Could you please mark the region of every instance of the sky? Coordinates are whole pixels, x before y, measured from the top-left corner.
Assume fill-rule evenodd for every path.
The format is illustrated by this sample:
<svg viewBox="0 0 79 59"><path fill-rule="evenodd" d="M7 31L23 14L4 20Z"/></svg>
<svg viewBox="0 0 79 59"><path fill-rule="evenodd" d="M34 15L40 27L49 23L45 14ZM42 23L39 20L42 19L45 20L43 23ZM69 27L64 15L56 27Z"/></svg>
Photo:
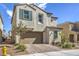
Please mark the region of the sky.
<svg viewBox="0 0 79 59"><path fill-rule="evenodd" d="M75 22L79 21L79 4L75 3L69 4L71 3L67 4L69 3L37 3L36 5L41 8L51 13L53 13L54 16L58 17L57 22L58 24L66 22ZM10 31L11 29L11 20L14 6L14 4L10 3L12 4L0 4L0 11L4 25L4 30L6 30L6 32Z"/></svg>

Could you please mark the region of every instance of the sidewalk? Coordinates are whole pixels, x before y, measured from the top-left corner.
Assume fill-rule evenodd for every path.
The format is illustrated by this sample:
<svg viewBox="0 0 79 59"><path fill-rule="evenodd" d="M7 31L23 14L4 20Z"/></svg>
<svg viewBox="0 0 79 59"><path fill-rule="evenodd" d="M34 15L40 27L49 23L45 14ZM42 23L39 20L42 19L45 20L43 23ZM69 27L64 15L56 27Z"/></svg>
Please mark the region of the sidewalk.
<svg viewBox="0 0 79 59"><path fill-rule="evenodd" d="M39 53L32 54L26 55L21 55L24 56L79 56L79 49L74 49L76 50L69 50L61 51L51 52Z"/></svg>
<svg viewBox="0 0 79 59"><path fill-rule="evenodd" d="M2 54L2 50L1 52L2 49L0 47L0 57Z"/></svg>

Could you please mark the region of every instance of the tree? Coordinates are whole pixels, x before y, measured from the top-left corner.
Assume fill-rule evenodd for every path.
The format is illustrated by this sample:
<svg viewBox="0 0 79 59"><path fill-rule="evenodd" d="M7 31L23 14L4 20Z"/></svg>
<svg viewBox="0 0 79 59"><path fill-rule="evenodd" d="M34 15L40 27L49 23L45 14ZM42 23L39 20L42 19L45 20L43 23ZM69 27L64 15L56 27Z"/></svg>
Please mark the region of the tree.
<svg viewBox="0 0 79 59"><path fill-rule="evenodd" d="M21 21L18 26L18 27L15 28L15 31L16 41L14 42L19 43L20 43L20 36L21 32L25 32L26 30L26 25L25 27Z"/></svg>
<svg viewBox="0 0 79 59"><path fill-rule="evenodd" d="M33 28L29 29L29 27L28 29L26 25L24 25L21 21L18 26L19 27L15 27L16 40L16 43L19 43L20 41L20 37L21 33L25 33L24 32L33 30Z"/></svg>

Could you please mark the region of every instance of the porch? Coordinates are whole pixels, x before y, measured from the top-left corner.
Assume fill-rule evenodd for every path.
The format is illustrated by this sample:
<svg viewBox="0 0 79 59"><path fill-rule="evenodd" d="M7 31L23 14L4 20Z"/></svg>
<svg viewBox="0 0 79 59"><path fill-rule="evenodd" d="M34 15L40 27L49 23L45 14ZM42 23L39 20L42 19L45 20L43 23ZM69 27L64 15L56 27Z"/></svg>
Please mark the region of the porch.
<svg viewBox="0 0 79 59"><path fill-rule="evenodd" d="M47 27L44 32L43 37L44 35L43 40L43 42L48 44L52 44L56 42L61 42L61 37L60 33L62 29L63 28L53 27Z"/></svg>
<svg viewBox="0 0 79 59"><path fill-rule="evenodd" d="M69 41L72 43L79 43L79 33L74 33L76 34L69 34Z"/></svg>

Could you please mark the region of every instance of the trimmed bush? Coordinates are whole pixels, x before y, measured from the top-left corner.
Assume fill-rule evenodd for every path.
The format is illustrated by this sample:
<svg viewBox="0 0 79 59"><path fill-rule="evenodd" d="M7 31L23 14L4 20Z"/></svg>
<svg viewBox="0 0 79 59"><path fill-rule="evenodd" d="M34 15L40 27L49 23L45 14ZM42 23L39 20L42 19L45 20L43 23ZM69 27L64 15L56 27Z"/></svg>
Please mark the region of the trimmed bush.
<svg viewBox="0 0 79 59"><path fill-rule="evenodd" d="M55 45L60 46L61 46L61 42L56 42Z"/></svg>
<svg viewBox="0 0 79 59"><path fill-rule="evenodd" d="M14 49L20 49L20 45L16 45L16 48Z"/></svg>
<svg viewBox="0 0 79 59"><path fill-rule="evenodd" d="M20 45L18 43L16 44L13 45L15 46Z"/></svg>
<svg viewBox="0 0 79 59"><path fill-rule="evenodd" d="M25 51L26 48L25 45L20 45L20 49L21 51Z"/></svg>
<svg viewBox="0 0 79 59"><path fill-rule="evenodd" d="M75 44L72 44L72 47L75 47Z"/></svg>
<svg viewBox="0 0 79 59"><path fill-rule="evenodd" d="M63 45L62 44L62 48L72 48L72 44L71 43L67 43Z"/></svg>
<svg viewBox="0 0 79 59"><path fill-rule="evenodd" d="M21 44L16 44L16 48L14 49L17 49L21 51L25 51L26 47L25 45Z"/></svg>

